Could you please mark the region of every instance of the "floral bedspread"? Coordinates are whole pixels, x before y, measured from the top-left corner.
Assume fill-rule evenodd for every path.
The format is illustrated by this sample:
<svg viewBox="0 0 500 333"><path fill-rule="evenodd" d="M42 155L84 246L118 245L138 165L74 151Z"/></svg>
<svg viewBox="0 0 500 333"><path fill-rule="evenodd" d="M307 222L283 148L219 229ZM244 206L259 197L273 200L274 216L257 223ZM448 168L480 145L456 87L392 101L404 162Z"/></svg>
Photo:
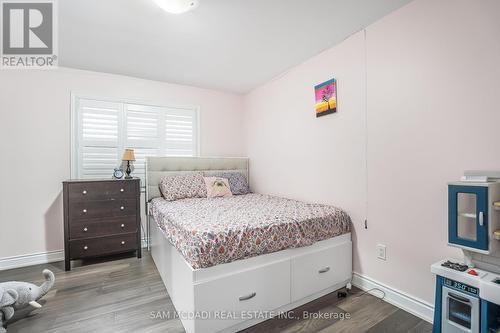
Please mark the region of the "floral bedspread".
<svg viewBox="0 0 500 333"><path fill-rule="evenodd" d="M312 204L273 196L257 194L248 194L222 198L192 198L173 201L167 201L162 198L153 199L150 210L156 222L165 235L194 269L204 268L220 264L282 250L310 245L318 241L330 238L350 232L351 219L347 213L336 207L319 204Z"/></svg>

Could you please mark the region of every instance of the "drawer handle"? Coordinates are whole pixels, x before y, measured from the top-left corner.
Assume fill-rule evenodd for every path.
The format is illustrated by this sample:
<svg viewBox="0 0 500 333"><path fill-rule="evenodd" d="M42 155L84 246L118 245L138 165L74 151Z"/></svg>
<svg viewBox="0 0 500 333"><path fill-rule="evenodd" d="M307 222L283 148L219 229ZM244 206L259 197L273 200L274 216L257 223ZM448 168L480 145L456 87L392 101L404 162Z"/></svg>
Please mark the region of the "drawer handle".
<svg viewBox="0 0 500 333"><path fill-rule="evenodd" d="M89 231L88 230L88 228L86 227L82 230L85 232Z"/></svg>
<svg viewBox="0 0 500 333"><path fill-rule="evenodd" d="M121 187L120 192L123 193L124 191L123 187L122 189Z"/></svg>
<svg viewBox="0 0 500 333"><path fill-rule="evenodd" d="M87 213L87 209L83 209L83 213L86 214Z"/></svg>
<svg viewBox="0 0 500 333"><path fill-rule="evenodd" d="M86 195L87 193L86 189L85 191L84 189L82 192L83 195Z"/></svg>
<svg viewBox="0 0 500 333"><path fill-rule="evenodd" d="M125 208L124 206L121 206L120 209L121 210L123 211Z"/></svg>
<svg viewBox="0 0 500 333"><path fill-rule="evenodd" d="M84 250L88 250L88 246L84 246L83 250L84 248Z"/></svg>
<svg viewBox="0 0 500 333"><path fill-rule="evenodd" d="M121 241L121 245L125 245L126 242L125 241Z"/></svg>
<svg viewBox="0 0 500 333"><path fill-rule="evenodd" d="M251 299L256 296L256 292L254 292L248 295L242 296L239 297L239 301L245 301Z"/></svg>
<svg viewBox="0 0 500 333"><path fill-rule="evenodd" d="M319 270L318 273L320 273L320 274L328 272L330 269L330 267L326 267L324 268Z"/></svg>
<svg viewBox="0 0 500 333"><path fill-rule="evenodd" d="M121 224L121 228L124 228L126 226L123 224Z"/></svg>

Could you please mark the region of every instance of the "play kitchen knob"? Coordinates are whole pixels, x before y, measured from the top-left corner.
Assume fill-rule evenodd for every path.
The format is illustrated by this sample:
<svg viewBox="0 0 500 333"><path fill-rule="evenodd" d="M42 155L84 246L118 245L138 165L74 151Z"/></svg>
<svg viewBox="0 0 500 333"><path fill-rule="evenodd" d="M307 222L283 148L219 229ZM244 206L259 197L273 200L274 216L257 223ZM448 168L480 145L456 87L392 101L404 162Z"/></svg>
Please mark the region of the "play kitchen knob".
<svg viewBox="0 0 500 333"><path fill-rule="evenodd" d="M84 189L82 192L83 195L86 195L87 193L86 189L85 191Z"/></svg>
<svg viewBox="0 0 500 333"><path fill-rule="evenodd" d="M120 209L121 210L123 211L125 208L124 206L121 206Z"/></svg>
<svg viewBox="0 0 500 333"><path fill-rule="evenodd" d="M89 231L88 230L86 226L83 230L85 232Z"/></svg>
<svg viewBox="0 0 500 333"><path fill-rule="evenodd" d="M83 213L86 214L87 213L87 209L83 209Z"/></svg>
<svg viewBox="0 0 500 333"><path fill-rule="evenodd" d="M125 245L125 241L121 241L121 245Z"/></svg>
<svg viewBox="0 0 500 333"><path fill-rule="evenodd" d="M121 224L121 228L124 228L126 226L123 224Z"/></svg>
<svg viewBox="0 0 500 333"><path fill-rule="evenodd" d="M87 250L88 248L88 246L84 246L84 250Z"/></svg>

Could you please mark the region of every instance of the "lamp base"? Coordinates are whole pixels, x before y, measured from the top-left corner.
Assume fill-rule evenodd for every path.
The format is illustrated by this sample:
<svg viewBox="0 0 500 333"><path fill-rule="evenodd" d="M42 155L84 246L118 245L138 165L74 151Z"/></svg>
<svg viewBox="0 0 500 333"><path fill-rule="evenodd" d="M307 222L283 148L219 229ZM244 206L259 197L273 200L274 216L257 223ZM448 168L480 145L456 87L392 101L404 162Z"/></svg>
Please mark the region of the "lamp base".
<svg viewBox="0 0 500 333"><path fill-rule="evenodd" d="M130 179L134 178L129 174L131 174L130 161L127 161L127 163L126 174L125 179Z"/></svg>

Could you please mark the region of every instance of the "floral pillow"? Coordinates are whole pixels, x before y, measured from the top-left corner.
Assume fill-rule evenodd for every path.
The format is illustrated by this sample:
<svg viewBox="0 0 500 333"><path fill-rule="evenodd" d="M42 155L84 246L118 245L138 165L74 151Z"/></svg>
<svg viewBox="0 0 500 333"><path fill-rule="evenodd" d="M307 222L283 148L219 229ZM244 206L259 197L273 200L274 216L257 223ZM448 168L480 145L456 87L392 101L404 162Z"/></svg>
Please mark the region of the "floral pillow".
<svg viewBox="0 0 500 333"><path fill-rule="evenodd" d="M205 176L210 176L228 179L231 191L233 195L240 195L247 194L251 193L246 177L242 173L238 172L225 172L218 171L214 172L205 172Z"/></svg>
<svg viewBox="0 0 500 333"><path fill-rule="evenodd" d="M207 198L223 197L231 197L232 195L228 179L217 177L205 177L204 179L206 186Z"/></svg>
<svg viewBox="0 0 500 333"><path fill-rule="evenodd" d="M172 201L186 198L201 197L206 197L207 195L206 188L203 177L203 173L199 172L195 172L182 175L167 176L162 178L159 186L162 196L168 201Z"/></svg>

